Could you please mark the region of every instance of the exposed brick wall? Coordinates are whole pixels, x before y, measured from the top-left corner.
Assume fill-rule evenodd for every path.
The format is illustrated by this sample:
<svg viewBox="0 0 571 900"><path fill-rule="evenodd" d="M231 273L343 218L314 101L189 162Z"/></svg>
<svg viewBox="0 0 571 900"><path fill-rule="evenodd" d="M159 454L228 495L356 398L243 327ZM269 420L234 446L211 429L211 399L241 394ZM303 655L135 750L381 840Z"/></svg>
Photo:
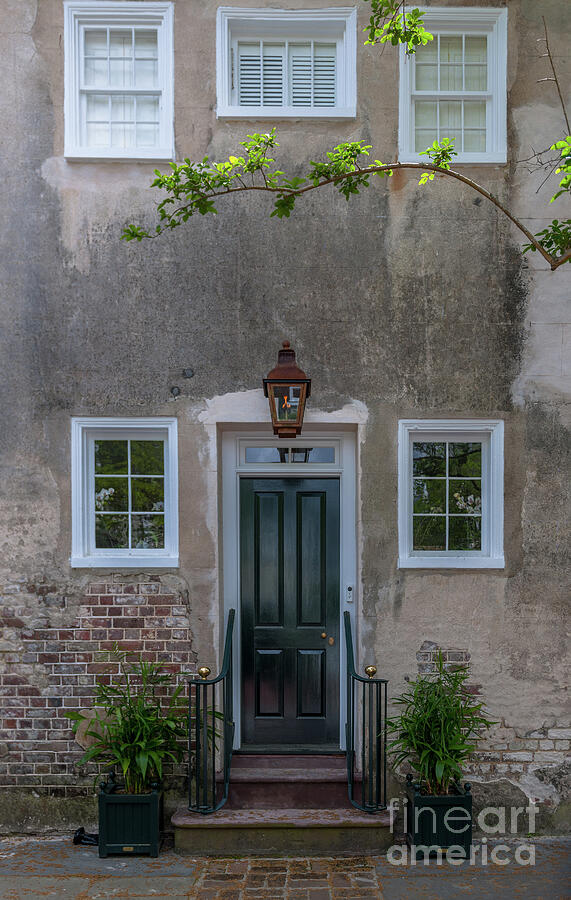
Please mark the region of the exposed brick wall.
<svg viewBox="0 0 571 900"><path fill-rule="evenodd" d="M544 723L535 730L524 731L510 726L503 718L497 725L491 727L481 741L470 762L464 766L465 775L487 779L506 777L517 782L523 776L548 766L556 766L568 761L571 747L571 730L568 723ZM442 652L446 668L468 666L472 656L467 648L443 648L433 641L425 640L416 655L419 674L435 673L437 653ZM473 695L481 695L482 685L468 682L465 689Z"/></svg>
<svg viewBox="0 0 571 900"><path fill-rule="evenodd" d="M115 641L123 648L140 652L145 660L164 662L173 673L194 671L196 663L189 627L188 611L184 598L151 576L143 583L105 582L90 584L80 602L53 593L54 588L48 585L11 584L2 596L2 640L0 644L0 696L2 703L0 739L0 785L30 787L53 796L74 796L93 793L93 774L77 766L83 752L76 742L65 712L73 708L91 708L97 678L108 680L118 666L107 661Z"/></svg>

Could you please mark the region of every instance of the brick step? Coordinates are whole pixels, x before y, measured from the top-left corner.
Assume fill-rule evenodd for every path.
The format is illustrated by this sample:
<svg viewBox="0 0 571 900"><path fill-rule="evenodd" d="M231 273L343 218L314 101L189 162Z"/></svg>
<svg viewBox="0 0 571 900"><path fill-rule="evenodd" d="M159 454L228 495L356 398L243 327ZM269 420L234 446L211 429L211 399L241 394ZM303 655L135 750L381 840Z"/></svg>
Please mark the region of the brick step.
<svg viewBox="0 0 571 900"><path fill-rule="evenodd" d="M290 808L270 809L230 809L226 806L217 812L206 816L179 808L171 819L175 834L175 853L193 856L225 856L242 855L280 857L295 855L312 856L348 856L358 854L380 853L391 845L390 816L386 811L372 815L353 809Z"/></svg>

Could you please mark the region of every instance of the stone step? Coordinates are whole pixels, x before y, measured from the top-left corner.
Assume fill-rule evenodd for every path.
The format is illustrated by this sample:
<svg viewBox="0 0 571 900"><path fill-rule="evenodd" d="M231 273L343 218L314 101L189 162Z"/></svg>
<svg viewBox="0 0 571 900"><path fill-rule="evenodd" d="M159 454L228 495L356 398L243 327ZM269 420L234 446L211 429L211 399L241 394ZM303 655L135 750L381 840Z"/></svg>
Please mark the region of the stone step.
<svg viewBox="0 0 571 900"><path fill-rule="evenodd" d="M322 768L346 770L346 757L345 753L325 754L270 754L234 753L232 757L232 769L245 768L289 768L318 770Z"/></svg>
<svg viewBox="0 0 571 900"><path fill-rule="evenodd" d="M230 809L226 806L217 812L209 815L194 813L183 807L177 810L172 819L175 835L175 851L181 855L198 856L225 856L242 855L278 857L301 855L306 856L346 856L381 852L391 846L390 817L387 811L371 815L355 809L301 809L297 808L263 809Z"/></svg>
<svg viewBox="0 0 571 900"><path fill-rule="evenodd" d="M318 808L352 808L348 800L346 762L344 755L299 756L295 755L251 755L235 755L232 760L228 805L231 809Z"/></svg>

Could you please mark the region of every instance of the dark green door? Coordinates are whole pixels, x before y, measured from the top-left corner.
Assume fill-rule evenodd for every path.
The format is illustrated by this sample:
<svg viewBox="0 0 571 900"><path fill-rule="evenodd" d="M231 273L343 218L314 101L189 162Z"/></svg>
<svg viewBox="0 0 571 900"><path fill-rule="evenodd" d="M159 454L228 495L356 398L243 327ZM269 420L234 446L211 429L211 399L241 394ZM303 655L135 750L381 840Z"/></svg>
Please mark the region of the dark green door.
<svg viewBox="0 0 571 900"><path fill-rule="evenodd" d="M240 507L242 701L242 746L271 749L334 749L339 747L339 480L323 478L246 478L241 480Z"/></svg>

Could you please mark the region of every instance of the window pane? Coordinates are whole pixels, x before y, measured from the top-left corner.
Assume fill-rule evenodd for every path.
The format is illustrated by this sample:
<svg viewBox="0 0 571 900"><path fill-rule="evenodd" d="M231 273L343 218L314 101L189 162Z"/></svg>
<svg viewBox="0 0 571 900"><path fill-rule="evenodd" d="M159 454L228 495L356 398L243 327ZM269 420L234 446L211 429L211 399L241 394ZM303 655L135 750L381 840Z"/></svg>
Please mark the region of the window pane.
<svg viewBox="0 0 571 900"><path fill-rule="evenodd" d="M438 69L436 65L420 65L417 63L415 67L416 90L438 90Z"/></svg>
<svg viewBox="0 0 571 900"><path fill-rule="evenodd" d="M140 440L131 440L131 473L135 475L160 475L164 474L164 442L161 440L156 441Z"/></svg>
<svg viewBox="0 0 571 900"><path fill-rule="evenodd" d="M438 40L434 39L423 46L418 47L414 55L417 63L436 63L438 59Z"/></svg>
<svg viewBox="0 0 571 900"><path fill-rule="evenodd" d="M130 59L133 55L132 38L132 33L130 29L128 30L112 30L110 33L110 56L116 58Z"/></svg>
<svg viewBox="0 0 571 900"><path fill-rule="evenodd" d="M482 510L481 493L481 482L478 480L462 480L450 479L449 484L449 511L452 513L475 514L481 514Z"/></svg>
<svg viewBox="0 0 571 900"><path fill-rule="evenodd" d="M135 131L134 124L113 124L111 127L111 146L115 148L129 148L134 146Z"/></svg>
<svg viewBox="0 0 571 900"><path fill-rule="evenodd" d="M108 64L107 59L101 59L85 58L84 75L85 84L90 87L108 87Z"/></svg>
<svg viewBox="0 0 571 900"><path fill-rule="evenodd" d="M138 549L157 549L164 548L164 516L160 515L145 516L139 515L132 515L132 547Z"/></svg>
<svg viewBox="0 0 571 900"><path fill-rule="evenodd" d="M109 126L106 124L90 124L88 123L86 127L86 138L88 146L93 147L109 147Z"/></svg>
<svg viewBox="0 0 571 900"><path fill-rule="evenodd" d="M457 130L461 129L462 123L462 101L440 101L440 129L441 135L446 131L453 130Z"/></svg>
<svg viewBox="0 0 571 900"><path fill-rule="evenodd" d="M414 513L446 513L446 479L427 480L423 479L414 479L413 488Z"/></svg>
<svg viewBox="0 0 571 900"><path fill-rule="evenodd" d="M440 68L440 90L460 91L463 89L462 76L462 65L445 65Z"/></svg>
<svg viewBox="0 0 571 900"><path fill-rule="evenodd" d="M454 35L452 36L440 35L440 59L441 63L453 63L462 64L462 35Z"/></svg>
<svg viewBox="0 0 571 900"><path fill-rule="evenodd" d="M486 132L475 130L465 132L464 137L464 152L486 152Z"/></svg>
<svg viewBox="0 0 571 900"><path fill-rule="evenodd" d="M103 477L95 477L95 508L96 512L120 511L123 512L128 512L128 478L113 477L109 478Z"/></svg>
<svg viewBox="0 0 571 900"><path fill-rule="evenodd" d="M110 68L110 78L109 83L111 87L118 88L127 88L133 86L132 73L132 64L131 60L120 59L111 59L109 64Z"/></svg>
<svg viewBox="0 0 571 900"><path fill-rule="evenodd" d="M289 448L267 447L247 447L245 453L245 459L246 463L288 463Z"/></svg>
<svg viewBox="0 0 571 900"><path fill-rule="evenodd" d="M415 516L413 519L413 549L418 550L437 551L446 549L446 517L442 516L438 517L434 516Z"/></svg>
<svg viewBox="0 0 571 900"><path fill-rule="evenodd" d="M415 129L415 151L420 153L428 149L437 138L437 131L435 126L433 130L423 129Z"/></svg>
<svg viewBox="0 0 571 900"><path fill-rule="evenodd" d="M478 91L487 89L487 66L472 65L465 68L465 89L468 91Z"/></svg>
<svg viewBox="0 0 571 900"><path fill-rule="evenodd" d="M158 136L159 134L158 125L144 124L138 124L136 128L136 147L153 147L158 145Z"/></svg>
<svg viewBox="0 0 571 900"><path fill-rule="evenodd" d="M158 55L157 36L157 32L149 30L135 30L135 58L152 58L156 59Z"/></svg>
<svg viewBox="0 0 571 900"><path fill-rule="evenodd" d="M106 30L97 30L86 30L84 40L84 56L93 56L101 58L107 58L107 34Z"/></svg>
<svg viewBox="0 0 571 900"><path fill-rule="evenodd" d="M160 478L149 478L135 477L131 479L132 501L132 511L155 512L160 512L164 511L164 479Z"/></svg>
<svg viewBox="0 0 571 900"><path fill-rule="evenodd" d="M110 515L105 515L101 514L95 516L95 547L101 549L107 548L128 549L128 516Z"/></svg>
<svg viewBox="0 0 571 900"><path fill-rule="evenodd" d="M128 474L128 444L127 440L95 440L95 470L96 474Z"/></svg>
<svg viewBox="0 0 571 900"><path fill-rule="evenodd" d="M86 119L88 123L100 122L107 123L109 119L109 96L102 94L91 94L86 96Z"/></svg>
<svg viewBox="0 0 571 900"><path fill-rule="evenodd" d="M472 128L485 129L486 123L486 105L485 101L464 101L464 128Z"/></svg>
<svg viewBox="0 0 571 900"><path fill-rule="evenodd" d="M446 447L445 443L435 442L413 442L413 475L438 476L445 476L446 472Z"/></svg>
<svg viewBox="0 0 571 900"><path fill-rule="evenodd" d="M456 476L481 476L482 472L482 446L481 442L465 442L461 443L449 443L449 474L451 477Z"/></svg>
<svg viewBox="0 0 571 900"><path fill-rule="evenodd" d="M137 123L151 123L156 124L159 120L159 101L157 97L143 96L137 96L136 105L136 115Z"/></svg>
<svg viewBox="0 0 571 900"><path fill-rule="evenodd" d="M461 517L451 516L449 519L449 550L465 550L476 551L481 550L481 518L467 516Z"/></svg>
<svg viewBox="0 0 571 900"><path fill-rule="evenodd" d="M111 120L114 122L134 122L134 97L123 95L111 96Z"/></svg>
<svg viewBox="0 0 571 900"><path fill-rule="evenodd" d="M335 447L330 447L308 448L294 447L292 450L292 462L299 462L303 463L307 462L318 463L335 463Z"/></svg>
<svg viewBox="0 0 571 900"><path fill-rule="evenodd" d="M158 71L158 64L157 60L151 60L139 59L135 61L135 86L138 88L152 88L157 87Z"/></svg>
<svg viewBox="0 0 571 900"><path fill-rule="evenodd" d="M417 101L415 104L415 123L418 128L433 128L436 134L437 112L437 106L436 102L424 101Z"/></svg>
<svg viewBox="0 0 571 900"><path fill-rule="evenodd" d="M487 40L486 36L465 36L465 63L487 63Z"/></svg>

